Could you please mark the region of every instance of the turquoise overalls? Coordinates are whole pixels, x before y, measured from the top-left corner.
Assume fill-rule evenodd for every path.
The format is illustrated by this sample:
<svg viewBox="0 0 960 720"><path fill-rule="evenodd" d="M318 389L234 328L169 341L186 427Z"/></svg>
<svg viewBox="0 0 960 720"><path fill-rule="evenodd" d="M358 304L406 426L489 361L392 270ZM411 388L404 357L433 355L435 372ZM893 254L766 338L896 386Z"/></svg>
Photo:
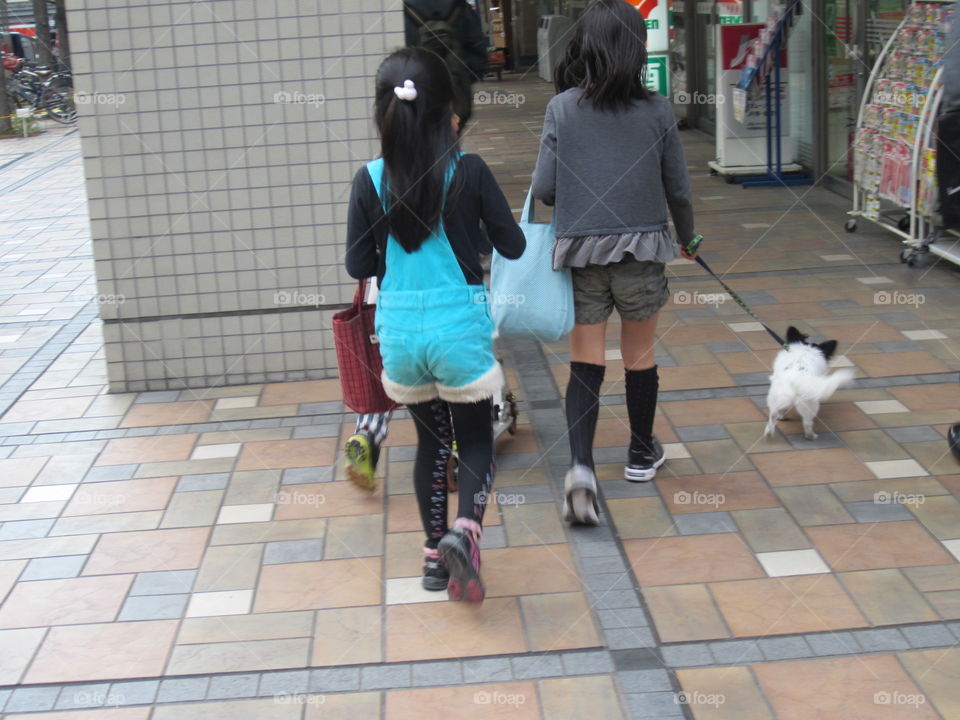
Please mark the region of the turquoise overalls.
<svg viewBox="0 0 960 720"><path fill-rule="evenodd" d="M494 325L489 311L485 287L468 285L441 221L436 231L413 253L407 253L392 235L387 235L385 273L378 295L375 323L384 368L383 381L386 394L401 404L423 403L438 398L448 402L471 403L490 398L503 384L502 370L493 353ZM366 165L382 204L383 158ZM456 167L453 163L447 174L445 192L449 187Z"/></svg>

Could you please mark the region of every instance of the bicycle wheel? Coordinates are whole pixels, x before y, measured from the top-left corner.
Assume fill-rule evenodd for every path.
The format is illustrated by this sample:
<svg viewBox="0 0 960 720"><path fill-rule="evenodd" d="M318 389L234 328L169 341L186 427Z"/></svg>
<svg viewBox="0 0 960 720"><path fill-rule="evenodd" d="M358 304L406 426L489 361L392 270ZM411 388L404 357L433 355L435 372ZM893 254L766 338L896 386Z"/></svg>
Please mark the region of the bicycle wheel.
<svg viewBox="0 0 960 720"><path fill-rule="evenodd" d="M39 107L46 111L47 115L56 122L63 124L74 124L77 120L77 113L72 92L64 88L48 87L42 92Z"/></svg>
<svg viewBox="0 0 960 720"><path fill-rule="evenodd" d="M73 88L73 82L72 77L70 74L63 72L59 72L49 77L46 84L50 87L61 88Z"/></svg>

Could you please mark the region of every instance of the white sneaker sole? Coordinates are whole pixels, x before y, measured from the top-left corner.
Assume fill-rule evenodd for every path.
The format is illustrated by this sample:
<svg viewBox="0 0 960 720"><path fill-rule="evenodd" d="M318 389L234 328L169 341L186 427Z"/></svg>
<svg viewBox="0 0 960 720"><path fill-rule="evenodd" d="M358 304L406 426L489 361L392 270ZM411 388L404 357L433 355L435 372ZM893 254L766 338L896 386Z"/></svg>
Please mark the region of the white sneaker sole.
<svg viewBox="0 0 960 720"><path fill-rule="evenodd" d="M632 468L629 466L625 466L624 477L627 481L640 483L641 482L647 482L651 481L655 478L657 470L666 461L665 453L651 468L645 469Z"/></svg>
<svg viewBox="0 0 960 720"><path fill-rule="evenodd" d="M565 495L563 509L564 520L569 523L577 523L595 526L599 524L599 519L597 511L597 485L594 473L584 466L574 466L567 473L565 479Z"/></svg>

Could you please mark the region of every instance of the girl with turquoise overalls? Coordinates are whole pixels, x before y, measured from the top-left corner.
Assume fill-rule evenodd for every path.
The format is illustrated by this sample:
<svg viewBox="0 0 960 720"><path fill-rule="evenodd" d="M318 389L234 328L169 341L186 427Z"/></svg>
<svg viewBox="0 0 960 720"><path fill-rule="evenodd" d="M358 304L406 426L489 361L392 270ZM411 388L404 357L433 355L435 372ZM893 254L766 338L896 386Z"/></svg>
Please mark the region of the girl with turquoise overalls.
<svg viewBox="0 0 960 720"><path fill-rule="evenodd" d="M507 259L521 256L526 242L489 168L479 156L460 153L457 132L460 122L452 110L453 85L443 60L424 49L406 48L393 53L381 64L376 77L375 121L381 138L381 157L360 170L354 180L349 208L346 268L352 278L378 276L376 327L384 367L383 380L387 395L407 407L417 430L418 442L413 481L425 534L423 587L430 590L447 589L450 599L482 602L484 590L479 571L483 515L495 473L491 398L503 383L502 369L493 352L493 331L479 256L488 241ZM450 529L447 523L447 463L455 434L459 455L457 518Z"/></svg>

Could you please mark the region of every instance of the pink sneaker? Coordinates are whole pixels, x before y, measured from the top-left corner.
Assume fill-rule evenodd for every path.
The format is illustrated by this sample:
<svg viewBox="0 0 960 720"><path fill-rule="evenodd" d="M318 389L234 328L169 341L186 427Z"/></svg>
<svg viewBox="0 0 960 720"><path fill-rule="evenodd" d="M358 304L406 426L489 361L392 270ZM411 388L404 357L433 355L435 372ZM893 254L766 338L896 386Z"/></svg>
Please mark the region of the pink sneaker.
<svg viewBox="0 0 960 720"><path fill-rule="evenodd" d="M446 533L440 541L439 548L441 561L449 571L450 577L447 587L449 599L457 601L463 600L472 603L482 603L485 595L485 589L480 576L480 553L476 533L465 527L455 527Z"/></svg>

